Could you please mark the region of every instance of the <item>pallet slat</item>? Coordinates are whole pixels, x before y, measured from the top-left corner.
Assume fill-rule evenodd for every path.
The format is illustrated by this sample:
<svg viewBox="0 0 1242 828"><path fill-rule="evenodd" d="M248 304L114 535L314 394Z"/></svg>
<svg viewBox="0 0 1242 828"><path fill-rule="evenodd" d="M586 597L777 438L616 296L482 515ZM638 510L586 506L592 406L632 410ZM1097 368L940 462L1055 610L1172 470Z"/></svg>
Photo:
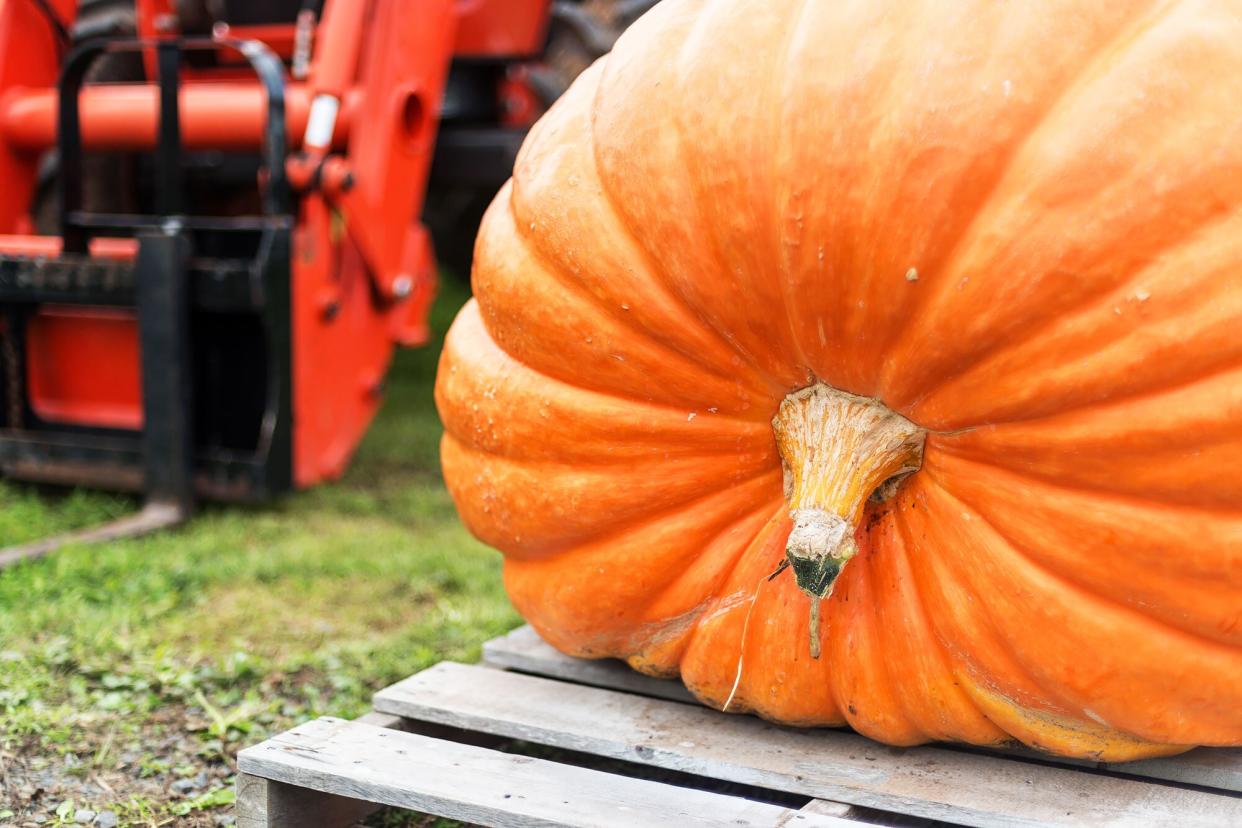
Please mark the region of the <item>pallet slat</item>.
<svg viewBox="0 0 1242 828"><path fill-rule="evenodd" d="M1128 763L1099 763L1100 767L1114 772L1143 777L1184 783L1242 793L1242 748L1198 748L1180 756L1137 761Z"/></svg>
<svg viewBox="0 0 1242 828"><path fill-rule="evenodd" d="M484 659L488 664L531 674L558 678L583 684L679 701L693 701L693 697L678 682L651 678L636 673L621 662L578 659L564 655L543 641L531 627L524 626L485 644ZM1242 748L1199 748L1182 755L1127 763L1106 763L1077 760L1020 750L1016 756L1069 767L1092 768L1136 777L1195 785L1242 794ZM1006 756L1015 753L1002 751L987 751L991 755Z"/></svg>
<svg viewBox="0 0 1242 828"><path fill-rule="evenodd" d="M620 661L577 659L562 654L543 641L530 626L522 626L501 637L486 642L483 647L483 661L492 666L606 688L675 701L698 704L693 695L678 681L656 679L636 672Z"/></svg>
<svg viewBox="0 0 1242 828"><path fill-rule="evenodd" d="M799 813L808 813L838 817L847 819L853 815L855 811L853 807L845 804L826 800L813 799L799 810ZM860 828L859 822L853 823Z"/></svg>
<svg viewBox="0 0 1242 828"><path fill-rule="evenodd" d="M573 826L643 828L728 825L761 828L858 828L857 824L827 814L795 810L734 797L611 774L338 719L321 718L242 751L238 758L239 773L351 799L364 800L476 823L511 826Z"/></svg>
<svg viewBox="0 0 1242 828"><path fill-rule="evenodd" d="M413 719L663 767L707 777L863 806L974 826L1078 825L1082 826L1167 824L1215 826L1242 826L1242 799L1008 759L929 747L905 749L885 747L850 732L781 728L749 716L727 716L706 708L476 666L442 663L382 691L375 698L375 710Z"/></svg>
<svg viewBox="0 0 1242 828"><path fill-rule="evenodd" d="M240 828L271 828L275 826L296 826L314 824L322 826L349 826L361 821L380 807L376 804L350 799L343 799L321 792L292 787L279 782L239 772L236 778L236 802ZM407 720L390 715L370 712L355 721L377 727L401 730L405 728Z"/></svg>

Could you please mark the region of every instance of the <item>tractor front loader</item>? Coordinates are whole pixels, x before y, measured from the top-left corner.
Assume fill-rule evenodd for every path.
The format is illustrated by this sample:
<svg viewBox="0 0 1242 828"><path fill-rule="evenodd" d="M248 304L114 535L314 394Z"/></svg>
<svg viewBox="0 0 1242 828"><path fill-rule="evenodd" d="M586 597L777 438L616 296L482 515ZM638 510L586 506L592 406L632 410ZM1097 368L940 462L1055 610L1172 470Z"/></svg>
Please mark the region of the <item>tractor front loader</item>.
<svg viewBox="0 0 1242 828"><path fill-rule="evenodd" d="M589 58L608 48L622 26L654 0L606 3L508 0L0 0L0 475L11 479L145 492L147 507L139 516L71 537L88 542L144 532L185 520L197 500L256 501L339 476L377 409L394 346L424 344L438 270L426 219L463 261L481 206L508 175L525 130ZM66 540L0 550L0 564L45 553Z"/></svg>

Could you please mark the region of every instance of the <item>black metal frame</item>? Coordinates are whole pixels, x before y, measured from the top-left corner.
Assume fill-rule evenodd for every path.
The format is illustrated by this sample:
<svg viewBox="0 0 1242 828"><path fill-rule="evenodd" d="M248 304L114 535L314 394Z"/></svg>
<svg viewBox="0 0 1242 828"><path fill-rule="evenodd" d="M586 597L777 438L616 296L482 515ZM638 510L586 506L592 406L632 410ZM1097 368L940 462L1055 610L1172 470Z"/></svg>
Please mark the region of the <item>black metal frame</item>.
<svg viewBox="0 0 1242 828"><path fill-rule="evenodd" d="M0 473L15 478L145 491L150 501L188 510L195 496L227 500L257 500L292 489L292 426L290 245L294 220L285 170L284 66L262 42L213 39L152 40L122 39L86 42L68 54L59 83L59 148L62 254L53 258L0 256L0 308L24 378L24 318L40 303L132 307L137 312L143 383L144 426L140 432L42 423L25 398L21 402L22 421L0 431ZM260 216L220 217L186 215L178 98L183 53L228 47L242 53L266 89L268 109L263 154L266 176ZM156 50L159 71L160 117L155 162L157 185L155 215L90 214L82 210L81 176L83 152L79 100L90 66L106 52ZM266 371L264 407L254 452L195 448L193 347L190 334L196 318L215 312L254 314L262 323ZM90 237L103 233L137 237L140 251L132 263L90 258ZM204 255L220 247L252 250L250 257Z"/></svg>

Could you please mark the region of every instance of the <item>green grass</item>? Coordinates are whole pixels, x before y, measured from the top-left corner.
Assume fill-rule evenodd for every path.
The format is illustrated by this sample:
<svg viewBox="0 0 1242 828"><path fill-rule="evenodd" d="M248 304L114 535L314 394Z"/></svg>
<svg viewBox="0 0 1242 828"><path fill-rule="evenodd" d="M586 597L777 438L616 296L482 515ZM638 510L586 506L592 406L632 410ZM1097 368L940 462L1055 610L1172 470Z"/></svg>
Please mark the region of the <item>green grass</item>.
<svg viewBox="0 0 1242 828"><path fill-rule="evenodd" d="M175 779L177 757L131 757L168 733L191 732L200 762L223 762L238 746L316 714L354 717L365 711L372 691L442 659L474 659L481 642L514 626L518 620L502 592L498 556L469 537L457 519L438 472L439 425L431 395L439 344L399 354L389 378L387 401L344 480L255 508L207 507L183 528L139 540L61 550L49 558L0 572L0 748L20 756L75 756L73 764L113 773L115 779ZM51 493L31 487L0 483L0 546L110 519L138 507L133 499L91 492ZM113 806L133 824L158 824L156 817L198 807L189 797L143 798L118 791L113 802L92 801L92 808ZM433 317L441 336L466 293L449 283ZM209 792L203 794L204 810L224 803Z"/></svg>

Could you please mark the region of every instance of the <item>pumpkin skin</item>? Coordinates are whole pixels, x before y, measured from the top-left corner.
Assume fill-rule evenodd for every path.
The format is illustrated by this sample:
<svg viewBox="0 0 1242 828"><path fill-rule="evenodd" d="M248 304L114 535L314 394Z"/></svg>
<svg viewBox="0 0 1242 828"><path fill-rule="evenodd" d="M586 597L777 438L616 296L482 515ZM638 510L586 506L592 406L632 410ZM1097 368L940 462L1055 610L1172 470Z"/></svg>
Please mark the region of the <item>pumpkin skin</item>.
<svg viewBox="0 0 1242 828"><path fill-rule="evenodd" d="M505 583L517 608L550 643L573 656L622 658L651 675L679 676L704 703L795 725L846 725L887 744L1020 742L1060 754L1118 760L1242 742L1242 419L1242 23L1234 2L836 2L666 0L635 25L536 126L479 232L472 299L449 332L437 386L445 478L466 525L505 556ZM773 577L792 527L772 421L785 396L817 382L878 401L927 431L921 465L887 501L867 503L850 558L820 611L821 657L808 654L809 599L788 576Z"/></svg>

